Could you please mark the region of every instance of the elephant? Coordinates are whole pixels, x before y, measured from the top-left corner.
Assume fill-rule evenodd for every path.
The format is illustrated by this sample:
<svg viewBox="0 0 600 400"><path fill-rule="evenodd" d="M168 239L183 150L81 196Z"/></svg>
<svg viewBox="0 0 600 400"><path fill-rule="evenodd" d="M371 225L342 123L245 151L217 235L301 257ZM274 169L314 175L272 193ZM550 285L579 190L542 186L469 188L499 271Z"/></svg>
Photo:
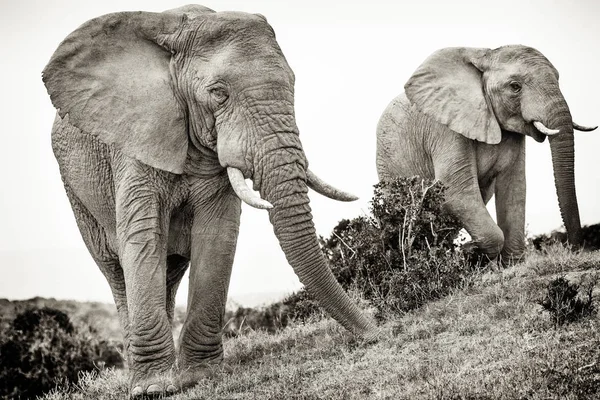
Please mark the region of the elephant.
<svg viewBox="0 0 600 400"><path fill-rule="evenodd" d="M441 181L446 187L446 199L443 209L458 218L472 238L468 246L491 258L499 256L503 263L521 258L525 249L525 211L526 189L525 164L525 135L541 143L548 137L551 149L556 190L563 221L571 244L581 244L581 227L574 180L574 129L588 131L597 128L581 126L573 122L569 108L560 90L557 70L543 54L534 48L521 45L509 45L494 49L457 47L440 49L428 57L416 70L404 86L405 91L392 100L381 116L377 126L376 166L379 180L416 175ZM485 206L495 194L497 225Z"/></svg>
<svg viewBox="0 0 600 400"><path fill-rule="evenodd" d="M239 228L242 201L253 207L267 210L273 229L286 258L305 287L340 324L365 341L377 340L378 327L347 295L329 269L320 250L309 205L308 187L335 200L350 201L357 198L326 183L309 170L294 115L294 75L275 38L275 33L263 15L238 12L217 12L202 6L190 5L163 12L120 12L100 16L81 25L60 44L43 71L42 78L57 113L52 129L51 142L66 192L84 242L110 286L123 332L129 371L129 391L131 398L168 395L193 385L216 369L223 360L222 328L225 304ZM190 270L187 312L176 348L171 330L176 290L188 266ZM245 179L251 179L258 195L247 186Z"/></svg>

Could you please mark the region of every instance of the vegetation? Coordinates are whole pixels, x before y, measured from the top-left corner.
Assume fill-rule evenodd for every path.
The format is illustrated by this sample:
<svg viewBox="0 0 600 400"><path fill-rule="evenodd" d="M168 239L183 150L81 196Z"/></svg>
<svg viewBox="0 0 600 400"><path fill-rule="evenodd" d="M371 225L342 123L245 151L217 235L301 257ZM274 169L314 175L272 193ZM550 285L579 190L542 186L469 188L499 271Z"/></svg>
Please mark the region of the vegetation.
<svg viewBox="0 0 600 400"><path fill-rule="evenodd" d="M556 230L548 234L541 234L531 239L531 243L536 250L542 250L544 246L548 246L556 242L567 244L568 238L566 231L562 230ZM600 250L600 224L593 224L595 225L584 226L582 229L582 237L583 247L587 250Z"/></svg>
<svg viewBox="0 0 600 400"><path fill-rule="evenodd" d="M0 396L7 398L34 398L52 389L60 382L77 382L79 372L95 371L99 366L122 367L123 363L118 351L106 341L97 339L92 330L78 330L71 322L67 314L59 310L45 307L38 309L29 309L17 315L0 337Z"/></svg>
<svg viewBox="0 0 600 400"><path fill-rule="evenodd" d="M442 184L414 177L397 179L375 185L374 195L371 205L371 216L360 216L351 220L341 220L328 238L320 238L321 249L333 273L344 289L357 292L378 309L376 315L380 320L390 313L402 313L419 307L428 301L441 297L454 288L468 284L476 264L467 262L466 256L455 242L461 227L458 220L442 212L445 189ZM288 325L292 320L305 321L323 314L321 308L306 291L300 290L279 303L275 303L260 310L241 308L226 315L226 336L237 336L242 329L263 329L274 332Z"/></svg>
<svg viewBox="0 0 600 400"><path fill-rule="evenodd" d="M174 396L174 400L205 398L224 399L422 399L594 399L600 396L600 321L596 315L597 271L600 266L600 253L573 249L550 236L532 239L524 261L504 268L492 262L485 267L479 259L463 253L456 239L460 228L457 221L441 212L444 190L441 184L412 178L381 183L375 189L370 215L340 222L329 238L321 238L322 250L337 278L364 310L378 318L382 332L380 342L368 345L357 340L325 314L306 292L302 291L281 302L257 310L245 308L227 312L225 318L225 358L233 371L211 377L190 390ZM47 396L46 400L81 399L114 399L127 397L127 378L121 369L109 369L79 375L78 383L64 384ZM583 228L588 250L595 239L593 226ZM183 320L183 312L179 308L174 319L177 325ZM79 320L93 321L79 313Z"/></svg>
<svg viewBox="0 0 600 400"><path fill-rule="evenodd" d="M455 288L468 284L477 264L470 263L456 242L461 226L458 220L442 211L445 187L439 182L433 182L414 177L381 182L375 186L370 216L361 216L351 220L342 220L327 239L321 238L322 250L335 276L346 290L356 290L377 309L376 315L380 320L391 313L403 313L417 308L429 301L442 297ZM318 309L316 303L309 303L310 297L302 291L286 300L289 307L285 310L297 318L306 319Z"/></svg>
<svg viewBox="0 0 600 400"><path fill-rule="evenodd" d="M579 285L570 282L563 277L559 277L549 282L546 296L540 303L546 311L549 311L555 324L560 325L577 320L585 316L592 314L595 310L593 303L593 290L596 283L596 278L588 284L586 300L579 298Z"/></svg>

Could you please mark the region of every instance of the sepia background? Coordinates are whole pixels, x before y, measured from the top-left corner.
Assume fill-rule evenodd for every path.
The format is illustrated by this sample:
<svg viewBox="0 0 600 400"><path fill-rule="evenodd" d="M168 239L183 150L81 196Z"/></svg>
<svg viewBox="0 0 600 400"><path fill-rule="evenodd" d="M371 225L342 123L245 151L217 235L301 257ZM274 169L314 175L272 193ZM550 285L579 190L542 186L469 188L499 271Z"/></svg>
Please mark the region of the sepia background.
<svg viewBox="0 0 600 400"><path fill-rule="evenodd" d="M600 124L599 28L600 2L593 0L575 1L548 0L472 1L309 1L293 2L259 0L245 1L205 0L203 4L218 11L237 10L264 14L276 32L278 41L296 76L296 117L311 168L330 183L361 196L359 201L350 204L338 203L310 192L314 220L319 234L327 236L339 220L367 213L373 185L378 181L375 166L375 129L379 117L391 99L401 92L406 81L419 64L436 49L449 46L494 47L509 44L522 44L535 47L547 56L560 73L561 87L576 122L587 126ZM85 248L66 197L50 144L50 132L55 112L41 80L41 71L62 39L86 20L109 12L132 10L160 11L181 6L186 2L163 0L45 1L23 0L17 2L2 0L0 7L0 34L3 39L0 69L2 140L0 147L0 298L21 299L36 296L112 302L109 287ZM238 246L229 293L239 303L253 305L301 287L284 258L265 213L244 205ZM554 187L549 146L527 139L527 230L531 235L548 232L562 225ZM576 133L576 183L582 224L600 223L600 210L597 205L600 192L600 132ZM187 284L185 278L178 295L178 304L185 303Z"/></svg>

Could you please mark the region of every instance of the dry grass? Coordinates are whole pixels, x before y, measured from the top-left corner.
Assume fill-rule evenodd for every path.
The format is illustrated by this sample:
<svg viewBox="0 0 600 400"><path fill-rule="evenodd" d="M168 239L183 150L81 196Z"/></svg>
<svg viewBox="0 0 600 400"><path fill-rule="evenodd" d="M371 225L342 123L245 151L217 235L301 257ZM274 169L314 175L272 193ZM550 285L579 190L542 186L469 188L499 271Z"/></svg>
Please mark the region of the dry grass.
<svg viewBox="0 0 600 400"><path fill-rule="evenodd" d="M173 400L206 399L583 399L600 398L600 319L594 316L557 328L538 303L544 295L548 281L557 276L564 276L571 281L580 283L592 278L600 266L600 252L575 253L558 245L547 248L545 253L530 253L525 261L507 269L486 273L471 286L401 317L390 318L382 327L382 338L377 344L366 345L351 338L340 326L328 318L303 325L293 325L274 335L254 331L225 342L226 359L234 371L204 381L192 389L173 397ZM103 371L98 378L87 376L82 379L77 390L55 392L44 399L121 399L126 397L126 379L122 371Z"/></svg>

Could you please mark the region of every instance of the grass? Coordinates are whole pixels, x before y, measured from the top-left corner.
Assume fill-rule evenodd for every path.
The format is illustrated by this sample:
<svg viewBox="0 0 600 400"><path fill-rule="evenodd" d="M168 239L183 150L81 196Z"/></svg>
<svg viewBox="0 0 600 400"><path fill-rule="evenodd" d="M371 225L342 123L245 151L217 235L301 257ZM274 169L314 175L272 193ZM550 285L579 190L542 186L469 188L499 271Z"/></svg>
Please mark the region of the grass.
<svg viewBox="0 0 600 400"><path fill-rule="evenodd" d="M355 340L329 317L304 324L293 324L276 334L253 331L225 341L226 360L234 371L205 380L194 388L172 397L176 400L201 399L477 399L600 399L600 319L595 315L558 327L540 305L550 280L560 276L579 284L593 280L600 266L600 252L572 252L557 244L540 252L531 252L524 261L509 268L485 273L467 287L455 290L452 294L405 315L388 318L382 326L382 337L378 343L367 345ZM98 376L84 375L77 388L70 390L58 389L44 400L83 399L126 399L127 380L124 371L104 370Z"/></svg>

